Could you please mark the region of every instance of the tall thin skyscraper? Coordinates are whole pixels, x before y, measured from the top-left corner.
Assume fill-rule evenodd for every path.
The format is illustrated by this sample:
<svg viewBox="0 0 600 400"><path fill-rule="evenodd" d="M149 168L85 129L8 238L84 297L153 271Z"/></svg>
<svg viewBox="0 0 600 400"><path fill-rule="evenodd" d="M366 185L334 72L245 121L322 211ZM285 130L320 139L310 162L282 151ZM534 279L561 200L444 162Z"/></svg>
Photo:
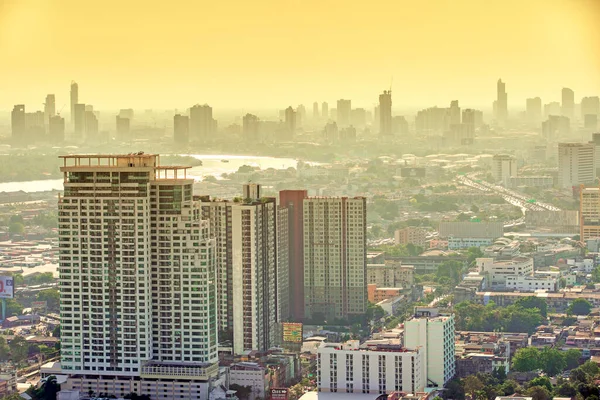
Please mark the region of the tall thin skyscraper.
<svg viewBox="0 0 600 400"><path fill-rule="evenodd" d="M535 126L539 126L542 120L542 101L540 97L536 97L534 98L528 98L526 101L526 112L527 120L531 125Z"/></svg>
<svg viewBox="0 0 600 400"><path fill-rule="evenodd" d="M15 105L11 113L11 127L12 137L13 141L24 142L26 141L26 120L25 105Z"/></svg>
<svg viewBox="0 0 600 400"><path fill-rule="evenodd" d="M260 131L259 126L260 122L258 117L255 115L247 113L243 118L243 124L242 128L243 136L244 140L255 143L259 141L260 137Z"/></svg>
<svg viewBox="0 0 600 400"><path fill-rule="evenodd" d="M332 321L336 319L346 319L354 315L363 315L366 311L367 301L366 278L366 198L362 197L350 198L341 197L337 198L304 198L303 210L304 218L304 319L319 321Z"/></svg>
<svg viewBox="0 0 600 400"><path fill-rule="evenodd" d="M328 104L327 102L323 102L321 108L321 115L323 119L327 120L329 117L329 111Z"/></svg>
<svg viewBox="0 0 600 400"><path fill-rule="evenodd" d="M265 351L275 344L274 332L277 319L277 290L278 260L276 252L278 243L276 226L277 212L275 198L262 198L258 184L248 184L243 186L243 197L234 201L212 199L208 196L202 196L202 217L210 222L211 231L216 241L218 322L220 330L233 342L233 349L235 354L253 350ZM285 265L281 266L287 276L287 259ZM280 288L284 292L287 297L287 288Z"/></svg>
<svg viewBox="0 0 600 400"><path fill-rule="evenodd" d="M562 115L568 118L573 122L575 104L574 97L574 91L568 88L563 88L561 93L562 101L561 107Z"/></svg>
<svg viewBox="0 0 600 400"><path fill-rule="evenodd" d="M496 111L496 121L499 127L506 127L508 118L507 100L507 96L505 84L500 78L497 83L497 90Z"/></svg>
<svg viewBox="0 0 600 400"><path fill-rule="evenodd" d="M59 115L55 115L50 117L49 124L49 139L54 143L63 143L65 136L65 120Z"/></svg>
<svg viewBox="0 0 600 400"><path fill-rule="evenodd" d="M50 118L54 116L56 114L55 95L53 94L48 94L46 97L44 105L44 113L45 123L48 125L50 121Z"/></svg>
<svg viewBox="0 0 600 400"><path fill-rule="evenodd" d="M320 117L319 112L319 106L318 102L314 102L313 105L313 119L318 119Z"/></svg>
<svg viewBox="0 0 600 400"><path fill-rule="evenodd" d="M80 391L105 392L109 382L111 394L121 397L133 391L158 398L177 399L181 390L186 398L205 399L212 379L218 374L214 240L210 238L209 223L200 219L200 207L193 197L193 180L186 177L186 167L164 167L159 165L159 156L139 153L128 155L77 155L63 156L64 194L59 200L59 222L61 321L61 366L64 374L70 375L69 386Z"/></svg>
<svg viewBox="0 0 600 400"><path fill-rule="evenodd" d="M74 128L76 124L75 120L76 120L75 116L76 110L75 111L76 105L77 104L79 104L79 101L78 84L74 81L71 82L70 93L70 109L71 113L70 116L71 120L71 124L72 124Z"/></svg>
<svg viewBox="0 0 600 400"><path fill-rule="evenodd" d="M289 138L293 138L295 134L296 130L296 112L290 105L285 111L285 122L286 134Z"/></svg>
<svg viewBox="0 0 600 400"><path fill-rule="evenodd" d="M189 143L189 136L190 124L189 117L184 115L176 114L174 117L174 140L176 144L181 144L181 145Z"/></svg>
<svg viewBox="0 0 600 400"><path fill-rule="evenodd" d="M560 188L566 189L570 189L581 184L593 184L596 177L596 172L594 155L595 151L595 143L558 143L558 184Z"/></svg>
<svg viewBox="0 0 600 400"><path fill-rule="evenodd" d="M83 139L86 127L86 120L85 122L86 114L86 105L78 103L74 105L74 112L73 116L74 120L74 130L75 136L79 139Z"/></svg>
<svg viewBox="0 0 600 400"><path fill-rule="evenodd" d="M379 108L380 126L379 124L380 131L380 135L385 136L392 136L392 114L391 110L392 106L391 90L389 91L384 91L383 94L379 95Z"/></svg>
<svg viewBox="0 0 600 400"><path fill-rule="evenodd" d="M304 319L304 224L303 206L304 204L304 199L308 197L306 190L284 190L279 192L279 204L287 209L288 213L288 221L289 231L288 235L289 245L289 249L288 253L289 257L289 280L290 316L292 320L300 322Z"/></svg>
<svg viewBox="0 0 600 400"><path fill-rule="evenodd" d="M337 123L340 128L346 127L350 125L351 109L351 100L341 99L337 101Z"/></svg>
<svg viewBox="0 0 600 400"><path fill-rule="evenodd" d="M450 127L453 125L457 125L461 123L461 111L458 100L453 100L448 110L449 121Z"/></svg>
<svg viewBox="0 0 600 400"><path fill-rule="evenodd" d="M190 108L189 118L190 116L190 138L197 140L209 140L214 131L215 122L213 118L212 107L206 105L196 105Z"/></svg>
<svg viewBox="0 0 600 400"><path fill-rule="evenodd" d="M118 115L116 117L116 125L117 139L121 141L130 141L130 128L131 122L130 118Z"/></svg>

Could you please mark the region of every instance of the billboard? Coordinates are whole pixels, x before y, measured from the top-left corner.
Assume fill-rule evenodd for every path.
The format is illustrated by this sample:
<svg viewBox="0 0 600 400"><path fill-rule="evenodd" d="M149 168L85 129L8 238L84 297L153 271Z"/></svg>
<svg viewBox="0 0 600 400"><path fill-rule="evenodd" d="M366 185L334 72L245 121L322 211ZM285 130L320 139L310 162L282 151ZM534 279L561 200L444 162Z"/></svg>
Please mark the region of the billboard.
<svg viewBox="0 0 600 400"><path fill-rule="evenodd" d="M406 177L421 178L426 176L426 172L425 168L409 167L402 167L400 173L401 171L400 176L402 177Z"/></svg>
<svg viewBox="0 0 600 400"><path fill-rule="evenodd" d="M35 309L45 309L47 306L47 301L33 301L32 304L32 308Z"/></svg>
<svg viewBox="0 0 600 400"><path fill-rule="evenodd" d="M284 388L271 388L270 392L271 398L271 400L287 400L288 396L288 389Z"/></svg>
<svg viewBox="0 0 600 400"><path fill-rule="evenodd" d="M294 323L284 322L282 323L283 337L283 342L292 343L302 343L303 323Z"/></svg>
<svg viewBox="0 0 600 400"><path fill-rule="evenodd" d="M13 277L11 276L0 276L0 298L13 298L14 296L13 285Z"/></svg>

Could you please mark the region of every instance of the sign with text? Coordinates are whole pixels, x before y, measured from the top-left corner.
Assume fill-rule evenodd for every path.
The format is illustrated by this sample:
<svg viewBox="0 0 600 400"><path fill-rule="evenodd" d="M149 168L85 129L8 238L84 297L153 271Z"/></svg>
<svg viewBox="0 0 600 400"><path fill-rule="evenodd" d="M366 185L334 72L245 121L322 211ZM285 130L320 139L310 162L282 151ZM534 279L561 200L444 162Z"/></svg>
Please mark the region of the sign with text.
<svg viewBox="0 0 600 400"><path fill-rule="evenodd" d="M14 296L13 283L14 282L12 276L0 276L0 298L13 298Z"/></svg>
<svg viewBox="0 0 600 400"><path fill-rule="evenodd" d="M271 396L271 400L287 400L288 396L288 389L284 388L271 388L270 392Z"/></svg>
<svg viewBox="0 0 600 400"><path fill-rule="evenodd" d="M302 339L303 325L302 323L293 323L285 322L282 323L283 335L283 342L294 343L302 343Z"/></svg>

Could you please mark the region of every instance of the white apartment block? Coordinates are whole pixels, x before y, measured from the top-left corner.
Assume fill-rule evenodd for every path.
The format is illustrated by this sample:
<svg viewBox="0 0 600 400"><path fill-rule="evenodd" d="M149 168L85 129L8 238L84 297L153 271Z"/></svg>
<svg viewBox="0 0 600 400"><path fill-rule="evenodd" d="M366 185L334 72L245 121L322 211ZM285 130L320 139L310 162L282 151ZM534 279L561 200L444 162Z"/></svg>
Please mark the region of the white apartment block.
<svg viewBox="0 0 600 400"><path fill-rule="evenodd" d="M595 154L594 156L595 147L595 143L558 143L558 184L560 188L567 189L584 184L593 183L596 177L595 168Z"/></svg>
<svg viewBox="0 0 600 400"><path fill-rule="evenodd" d="M239 354L253 350L264 351L274 345L274 338L271 334L275 331L277 319L278 301L277 287L278 281L278 266L277 245L283 246L284 242L278 242L277 236L276 219L278 215L283 219L283 213L277 211L275 199L260 197L260 185L244 185L244 197L233 201L219 200L211 200L206 196L202 197L203 218L209 220L216 238L217 256L217 269L219 273L219 289L218 304L220 323L220 329L231 335L234 353ZM281 266L282 280L287 280L287 258ZM287 287L280 287L281 297L287 296ZM287 225L281 229L287 233ZM281 250L287 254L287 250Z"/></svg>
<svg viewBox="0 0 600 400"><path fill-rule="evenodd" d="M395 391L400 391L411 393L423 390L426 385L425 364L425 354L422 348L411 350L404 349L400 345L384 344L369 346L359 346L359 342L355 340L344 343L326 343L317 350L317 386L319 392L330 392L364 394L388 394Z"/></svg>
<svg viewBox="0 0 600 400"><path fill-rule="evenodd" d="M488 288L495 289L503 289L507 287L507 277L526 276L532 277L534 270L534 263L532 258L526 257L515 257L510 260L494 261L494 258L480 258L476 259L476 265L479 272L486 277L486 283Z"/></svg>
<svg viewBox="0 0 600 400"><path fill-rule="evenodd" d="M415 317L404 324L404 344L407 349L414 349L421 348L424 350L425 364L425 371L426 385L432 387L442 387L455 376L455 327L454 315L439 314L437 309L424 307L416 307Z"/></svg>
<svg viewBox="0 0 600 400"><path fill-rule="evenodd" d="M303 210L304 222L304 284L305 318L323 318L330 321L337 318L346 318L353 315L363 315L366 311L367 300L366 269L366 199L362 197L350 198L343 197L333 198L304 198Z"/></svg>
<svg viewBox="0 0 600 400"><path fill-rule="evenodd" d="M494 155L492 161L492 174L495 182L501 182L505 186L509 186L511 177L517 177L517 163L516 159L512 156L508 155Z"/></svg>
<svg viewBox="0 0 600 400"><path fill-rule="evenodd" d="M159 165L159 156L139 153L127 155L76 155L63 157L64 193L59 200L59 226L61 306L61 369L74 382L83 380L98 382L140 379L142 387L146 379L185 379L202 384L218 375L216 303L215 241L210 238L208 222L201 219L199 203L194 200L192 191L193 179L186 179L186 167L163 167ZM187 398L204 399L199 392Z"/></svg>

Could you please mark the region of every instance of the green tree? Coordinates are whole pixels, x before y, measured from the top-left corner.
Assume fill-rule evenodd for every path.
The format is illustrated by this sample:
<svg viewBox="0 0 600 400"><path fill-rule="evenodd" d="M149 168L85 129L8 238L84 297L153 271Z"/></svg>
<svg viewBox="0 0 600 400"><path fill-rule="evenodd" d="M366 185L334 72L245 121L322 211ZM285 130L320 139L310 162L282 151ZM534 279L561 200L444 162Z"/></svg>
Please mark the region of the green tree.
<svg viewBox="0 0 600 400"><path fill-rule="evenodd" d="M476 392L481 390L484 388L484 384L479 378L474 375L470 375L465 378L462 381L463 386L466 394L473 398L475 397Z"/></svg>
<svg viewBox="0 0 600 400"><path fill-rule="evenodd" d="M501 383L503 383L506 379L507 375L506 374L506 370L505 366L502 365L498 367L493 369L492 375Z"/></svg>
<svg viewBox="0 0 600 400"><path fill-rule="evenodd" d="M566 361L563 353L555 348L546 347L540 352L541 360L541 366L544 372L550 376L554 376L565 370L566 366Z"/></svg>
<svg viewBox="0 0 600 400"><path fill-rule="evenodd" d="M570 304L567 310L567 314L578 315L587 315L591 312L592 306L590 302L585 299L581 298L577 298Z"/></svg>
<svg viewBox="0 0 600 400"><path fill-rule="evenodd" d="M527 297L518 299L515 303L515 305L520 306L527 309L531 309L535 308L539 310L542 316L545 318L547 317L547 304L546 299L533 296L529 296Z"/></svg>
<svg viewBox="0 0 600 400"><path fill-rule="evenodd" d="M534 386L527 389L526 394L531 397L532 397L532 400L550 400L552 397L550 392L547 388L539 386Z"/></svg>
<svg viewBox="0 0 600 400"><path fill-rule="evenodd" d="M19 222L11 222L9 226L9 233L12 235L23 235L25 231L25 228L23 224Z"/></svg>
<svg viewBox="0 0 600 400"><path fill-rule="evenodd" d="M6 299L6 309L7 317L10 316L21 315L24 307L17 300L13 299Z"/></svg>
<svg viewBox="0 0 600 400"><path fill-rule="evenodd" d="M538 386L547 388L548 392L553 390L553 386L549 378L545 376L538 376L530 381L528 384L528 387L533 387Z"/></svg>
<svg viewBox="0 0 600 400"><path fill-rule="evenodd" d="M589 381L589 377L587 373L580 367L572 370L571 371L569 375L570 380L576 382L582 383L586 383Z"/></svg>
<svg viewBox="0 0 600 400"><path fill-rule="evenodd" d="M449 399L460 400L465 400L465 391L463 386L459 380L455 379L451 381L446 385L445 397Z"/></svg>
<svg viewBox="0 0 600 400"><path fill-rule="evenodd" d="M38 292L36 297L38 301L47 301L47 308L50 310L58 310L60 302L60 292L56 289L48 289Z"/></svg>
<svg viewBox="0 0 600 400"><path fill-rule="evenodd" d="M458 284L462 278L463 264L459 261L453 260L449 260L451 261L446 261L440 264L437 269L437 277L447 277L451 279L454 284Z"/></svg>
<svg viewBox="0 0 600 400"><path fill-rule="evenodd" d="M512 369L516 371L523 372L527 372L536 370L541 368L541 356L540 352L537 348L533 347L525 347L517 350L513 358L512 363Z"/></svg>
<svg viewBox="0 0 600 400"><path fill-rule="evenodd" d="M576 349L569 349L564 353L566 364L566 369L571 369L575 368L579 366L579 362L582 357L582 353L580 350Z"/></svg>
<svg viewBox="0 0 600 400"><path fill-rule="evenodd" d="M595 362L591 361L587 361L578 368L580 368L587 374L592 377L595 377L599 372L599 368L597 364Z"/></svg>
<svg viewBox="0 0 600 400"><path fill-rule="evenodd" d="M572 398L577 394L577 390L575 386L569 382L565 382L557 386L555 391L558 396L563 397L568 397Z"/></svg>
<svg viewBox="0 0 600 400"><path fill-rule="evenodd" d="M13 361L19 363L23 361L27 358L28 354L29 346L25 339L21 336L15 336L11 341L9 345L10 350Z"/></svg>

